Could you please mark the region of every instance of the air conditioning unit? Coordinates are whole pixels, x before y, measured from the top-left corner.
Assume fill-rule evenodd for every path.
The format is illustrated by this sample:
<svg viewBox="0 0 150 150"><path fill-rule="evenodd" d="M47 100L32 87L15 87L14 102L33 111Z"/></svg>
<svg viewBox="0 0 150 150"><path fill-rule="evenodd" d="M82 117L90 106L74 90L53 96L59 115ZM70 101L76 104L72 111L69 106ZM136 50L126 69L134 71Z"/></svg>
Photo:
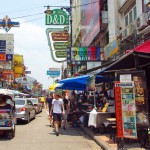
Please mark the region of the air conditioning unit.
<svg viewBox="0 0 150 150"><path fill-rule="evenodd" d="M142 30L146 27L148 26L148 22L147 24L148 20L148 14L146 13L142 13L136 20L136 24L137 30L141 31Z"/></svg>
<svg viewBox="0 0 150 150"><path fill-rule="evenodd" d="M136 32L136 28L137 30L136 26L136 22L135 22L131 24L130 29L131 34Z"/></svg>

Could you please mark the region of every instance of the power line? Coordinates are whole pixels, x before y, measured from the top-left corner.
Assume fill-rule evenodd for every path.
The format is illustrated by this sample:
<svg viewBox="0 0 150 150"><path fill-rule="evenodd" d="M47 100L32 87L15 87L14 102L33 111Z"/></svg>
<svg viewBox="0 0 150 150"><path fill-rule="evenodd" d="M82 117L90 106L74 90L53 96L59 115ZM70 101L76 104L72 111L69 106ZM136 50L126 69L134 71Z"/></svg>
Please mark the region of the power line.
<svg viewBox="0 0 150 150"><path fill-rule="evenodd" d="M43 13L39 13L35 14L29 15L17 17L15 18L10 18L12 19L16 19L28 17L34 16L42 14L45 14Z"/></svg>
<svg viewBox="0 0 150 150"><path fill-rule="evenodd" d="M39 18L34 19L27 21L19 23L21 24L34 21L45 18L46 17L41 17Z"/></svg>
<svg viewBox="0 0 150 150"><path fill-rule="evenodd" d="M22 11L33 10L34 8L34 10L39 8L43 8L43 6L38 6L40 7L34 7L25 9L21 9L12 11L0 12L0 14L3 14L14 13ZM62 1L51 3L54 4L66 1L67 0L62 0Z"/></svg>
<svg viewBox="0 0 150 150"><path fill-rule="evenodd" d="M16 19L29 17L38 15L43 14L45 13L43 12L44 13L31 14L32 15L21 16L13 18L10 19ZM72 8L74 8L87 5L99 2L100 1L96 1L96 2L87 3L82 5L79 5L71 7ZM48 6L51 7L68 7L66 6ZM35 21L33 20L35 19L31 20L31 21ZM46 7L48 7L47 5ZM36 18L35 20L37 20ZM29 9L28 8L28 10L29 10ZM42 18L43 18L43 17L42 16ZM27 22L28 22L28 21L27 20ZM30 22L30 21L29 20L29 22Z"/></svg>

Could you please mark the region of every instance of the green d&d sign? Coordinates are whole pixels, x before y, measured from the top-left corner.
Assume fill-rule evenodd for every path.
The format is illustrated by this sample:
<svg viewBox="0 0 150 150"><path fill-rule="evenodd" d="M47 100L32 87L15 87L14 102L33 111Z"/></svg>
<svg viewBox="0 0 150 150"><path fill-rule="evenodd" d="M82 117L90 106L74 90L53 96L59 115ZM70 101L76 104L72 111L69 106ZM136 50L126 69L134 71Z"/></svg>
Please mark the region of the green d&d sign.
<svg viewBox="0 0 150 150"><path fill-rule="evenodd" d="M69 25L69 16L64 10L58 9L54 9L53 11L52 9L52 14L46 14L45 23L47 25Z"/></svg>

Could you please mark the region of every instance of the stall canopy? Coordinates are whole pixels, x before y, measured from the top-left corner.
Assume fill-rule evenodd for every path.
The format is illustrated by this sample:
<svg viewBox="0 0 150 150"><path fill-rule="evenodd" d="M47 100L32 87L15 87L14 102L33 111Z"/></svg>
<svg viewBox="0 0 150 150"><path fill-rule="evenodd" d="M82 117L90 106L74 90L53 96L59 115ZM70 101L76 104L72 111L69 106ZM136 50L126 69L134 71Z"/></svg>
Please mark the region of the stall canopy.
<svg viewBox="0 0 150 150"><path fill-rule="evenodd" d="M118 60L110 65L104 69L103 70L99 70L96 74L97 75L101 75L99 74L103 75L108 73L117 71L118 70L134 70L136 69L136 65L140 68L146 66L146 65L150 65L150 40L146 41L146 42L142 44L137 47L136 47L127 54L123 56ZM136 62L135 60L136 58Z"/></svg>
<svg viewBox="0 0 150 150"><path fill-rule="evenodd" d="M74 78L69 78L62 80L59 82L61 84L55 89L59 89L72 90L76 90L85 91L86 89L87 79L91 76L89 75L82 75L84 76L72 77ZM95 77L95 83L108 82L111 80L103 76L98 75L96 76Z"/></svg>

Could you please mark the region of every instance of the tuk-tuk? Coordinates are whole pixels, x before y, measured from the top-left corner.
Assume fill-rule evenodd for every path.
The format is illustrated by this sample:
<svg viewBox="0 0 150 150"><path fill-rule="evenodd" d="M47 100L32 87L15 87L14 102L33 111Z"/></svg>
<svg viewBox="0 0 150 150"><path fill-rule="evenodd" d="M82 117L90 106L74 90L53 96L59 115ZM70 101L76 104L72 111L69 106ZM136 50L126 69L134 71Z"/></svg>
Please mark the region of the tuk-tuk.
<svg viewBox="0 0 150 150"><path fill-rule="evenodd" d="M6 138L10 138L10 139L14 137L15 135L15 126L16 122L15 111L15 106L14 95L12 91L7 89L0 89L0 134L4 134L8 137Z"/></svg>

